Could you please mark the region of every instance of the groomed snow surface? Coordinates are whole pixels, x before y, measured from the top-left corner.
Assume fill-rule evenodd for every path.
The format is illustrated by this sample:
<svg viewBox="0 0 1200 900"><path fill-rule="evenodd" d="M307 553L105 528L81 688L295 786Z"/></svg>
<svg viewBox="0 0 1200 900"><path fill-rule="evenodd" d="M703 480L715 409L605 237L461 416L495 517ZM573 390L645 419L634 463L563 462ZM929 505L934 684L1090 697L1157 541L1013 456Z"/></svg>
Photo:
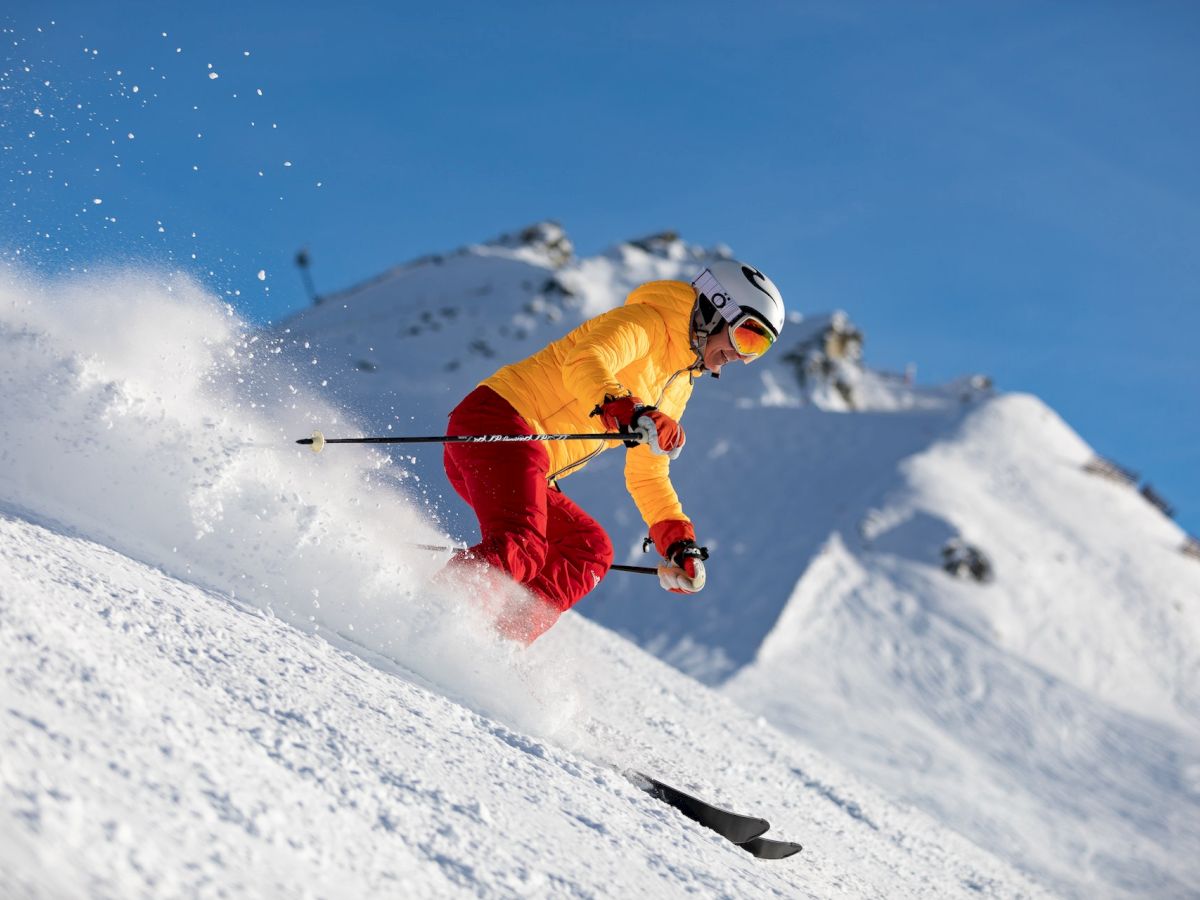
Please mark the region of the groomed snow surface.
<svg viewBox="0 0 1200 900"><path fill-rule="evenodd" d="M613 634L571 613L528 653L500 644L475 618L470 597L438 595L424 585L439 561L398 544L438 537L399 467L372 453L315 456L289 441L344 417L324 401L307 362L249 331L193 285L148 274L116 273L62 283L8 277L0 291L0 390L7 426L0 458L0 717L0 895L8 897L271 896L1036 896L1040 890L1018 871L911 808L898 807L833 763ZM613 768L634 765L719 802L770 817L776 834L805 843L805 853L786 861L760 862L637 790Z"/></svg>

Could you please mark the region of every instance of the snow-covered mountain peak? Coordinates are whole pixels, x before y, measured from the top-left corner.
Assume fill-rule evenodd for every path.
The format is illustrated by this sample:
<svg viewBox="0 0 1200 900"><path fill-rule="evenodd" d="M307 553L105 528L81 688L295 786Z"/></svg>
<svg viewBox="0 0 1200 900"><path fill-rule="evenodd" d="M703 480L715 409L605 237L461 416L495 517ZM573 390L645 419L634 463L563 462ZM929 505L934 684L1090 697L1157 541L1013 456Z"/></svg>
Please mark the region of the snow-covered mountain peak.
<svg viewBox="0 0 1200 900"><path fill-rule="evenodd" d="M544 262L556 267L562 267L570 261L574 254L574 246L563 227L553 220L545 220L526 227L516 232L504 234L477 247L477 252L489 252L499 249L510 250L522 255L534 264Z"/></svg>

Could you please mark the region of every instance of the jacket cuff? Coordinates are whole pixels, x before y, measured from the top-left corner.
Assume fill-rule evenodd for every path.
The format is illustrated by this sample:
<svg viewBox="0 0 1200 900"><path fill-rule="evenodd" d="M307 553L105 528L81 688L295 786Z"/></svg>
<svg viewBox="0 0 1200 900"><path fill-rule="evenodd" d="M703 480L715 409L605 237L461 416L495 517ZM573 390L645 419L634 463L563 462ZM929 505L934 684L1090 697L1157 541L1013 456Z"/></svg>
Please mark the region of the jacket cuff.
<svg viewBox="0 0 1200 900"><path fill-rule="evenodd" d="M680 541L695 541L695 531L690 521L670 519L657 522L650 527L650 535L660 556L667 559L667 552L671 546Z"/></svg>
<svg viewBox="0 0 1200 900"><path fill-rule="evenodd" d="M611 399L616 399L633 396L632 390L619 382L607 382L602 385L601 394L606 400Z"/></svg>

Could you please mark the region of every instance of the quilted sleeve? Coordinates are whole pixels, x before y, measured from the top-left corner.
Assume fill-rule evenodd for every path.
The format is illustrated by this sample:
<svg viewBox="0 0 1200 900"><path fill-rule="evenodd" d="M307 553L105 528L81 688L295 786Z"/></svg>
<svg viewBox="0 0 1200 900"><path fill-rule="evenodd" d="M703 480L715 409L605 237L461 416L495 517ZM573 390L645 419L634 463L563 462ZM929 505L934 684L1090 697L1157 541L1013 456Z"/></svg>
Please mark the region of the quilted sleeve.
<svg viewBox="0 0 1200 900"><path fill-rule="evenodd" d="M684 514L678 497L669 477L669 457L652 454L648 446L643 445L627 451L625 466L626 486L648 527L667 519L690 521Z"/></svg>
<svg viewBox="0 0 1200 900"><path fill-rule="evenodd" d="M588 331L576 344L564 360L562 371L563 383L588 411L604 399L605 395L624 396L632 392L618 380L617 373L636 360L652 353L652 328L660 321L656 313L644 306L623 306L598 316L590 322Z"/></svg>

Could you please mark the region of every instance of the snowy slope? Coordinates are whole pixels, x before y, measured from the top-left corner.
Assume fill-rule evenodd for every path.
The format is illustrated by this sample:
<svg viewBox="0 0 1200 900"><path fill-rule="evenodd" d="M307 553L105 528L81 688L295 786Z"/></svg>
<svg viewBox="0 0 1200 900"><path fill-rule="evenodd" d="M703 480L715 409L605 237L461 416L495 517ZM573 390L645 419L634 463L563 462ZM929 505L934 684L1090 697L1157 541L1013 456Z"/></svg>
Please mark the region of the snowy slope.
<svg viewBox="0 0 1200 900"><path fill-rule="evenodd" d="M974 378L939 387L915 387L860 366L850 369L866 410L843 415L835 392L798 384L786 353L821 317L790 322L778 352L751 367L699 382L687 413L688 449L672 468L673 480L712 555L705 594L683 601L633 577L611 575L578 609L705 681L720 683L747 708L835 754L863 774L1073 896L1174 895L1199 890L1197 814L1200 683L1200 566L1178 553L1182 532L1130 490L1080 472L1092 450L1033 397L993 396ZM341 379L342 396L380 429L437 430L442 416L480 377L542 345L587 315L622 302L626 290L650 277L690 278L707 252L672 239L624 244L599 257L569 260L548 250L535 228L528 242L497 242L403 269L294 317L289 338L309 341L349 362L369 342L373 364ZM644 526L619 485L621 459L610 452L564 482L564 489L607 526L625 562L639 562ZM473 539L474 524L454 495L444 497L438 455L416 452L410 459L453 537ZM940 570L941 549L952 538L970 541L989 554L997 574L991 585L956 580ZM411 330L436 297L458 303L457 322L434 338ZM717 462L744 475L735 483L715 475ZM761 485L745 509L746 481ZM783 287L794 308L805 302Z"/></svg>
<svg viewBox="0 0 1200 900"><path fill-rule="evenodd" d="M398 666L362 651L354 655L248 607L232 603L91 543L8 517L0 518L0 613L5 727L2 734L0 896L98 896L686 896L1034 896L1040 892L1006 866L912 810L904 810L710 692L584 620L569 616L552 642L520 665L556 724L540 737L471 711ZM718 798L767 813L782 833L805 839L806 851L789 862L760 862L642 793L598 760L630 758Z"/></svg>
<svg viewBox="0 0 1200 900"><path fill-rule="evenodd" d="M1200 726L1197 715L1200 580L1192 563L1175 551L1177 530L1131 491L1090 477L1078 469L1088 450L1053 414L1031 397L1001 397L972 413L952 435L904 462L901 480L872 505L859 530L836 530L807 569L754 662L729 681L726 692L781 727L816 743L887 789L932 813L982 845L997 848L1066 894L1186 896L1200 885ZM935 566L937 550L948 534L961 534L987 550L998 575L989 585L953 580ZM797 687L791 696L767 695L764 688L784 682Z"/></svg>
<svg viewBox="0 0 1200 900"><path fill-rule="evenodd" d="M528 653L502 646L474 616L468 598L438 595L425 582L440 560L402 544L438 536L413 475L378 453L313 455L290 442L316 425L356 428L328 391L344 372L309 352L252 332L191 283L153 273L113 273L57 283L6 275L0 291L0 393L7 429L0 457L0 896L821 896L1032 896L1041 893L1027 878L918 811L894 805L843 769L608 631L571 614ZM780 834L804 841L805 853L787 862L760 863L634 789L609 766L637 764L713 799L766 814Z"/></svg>

